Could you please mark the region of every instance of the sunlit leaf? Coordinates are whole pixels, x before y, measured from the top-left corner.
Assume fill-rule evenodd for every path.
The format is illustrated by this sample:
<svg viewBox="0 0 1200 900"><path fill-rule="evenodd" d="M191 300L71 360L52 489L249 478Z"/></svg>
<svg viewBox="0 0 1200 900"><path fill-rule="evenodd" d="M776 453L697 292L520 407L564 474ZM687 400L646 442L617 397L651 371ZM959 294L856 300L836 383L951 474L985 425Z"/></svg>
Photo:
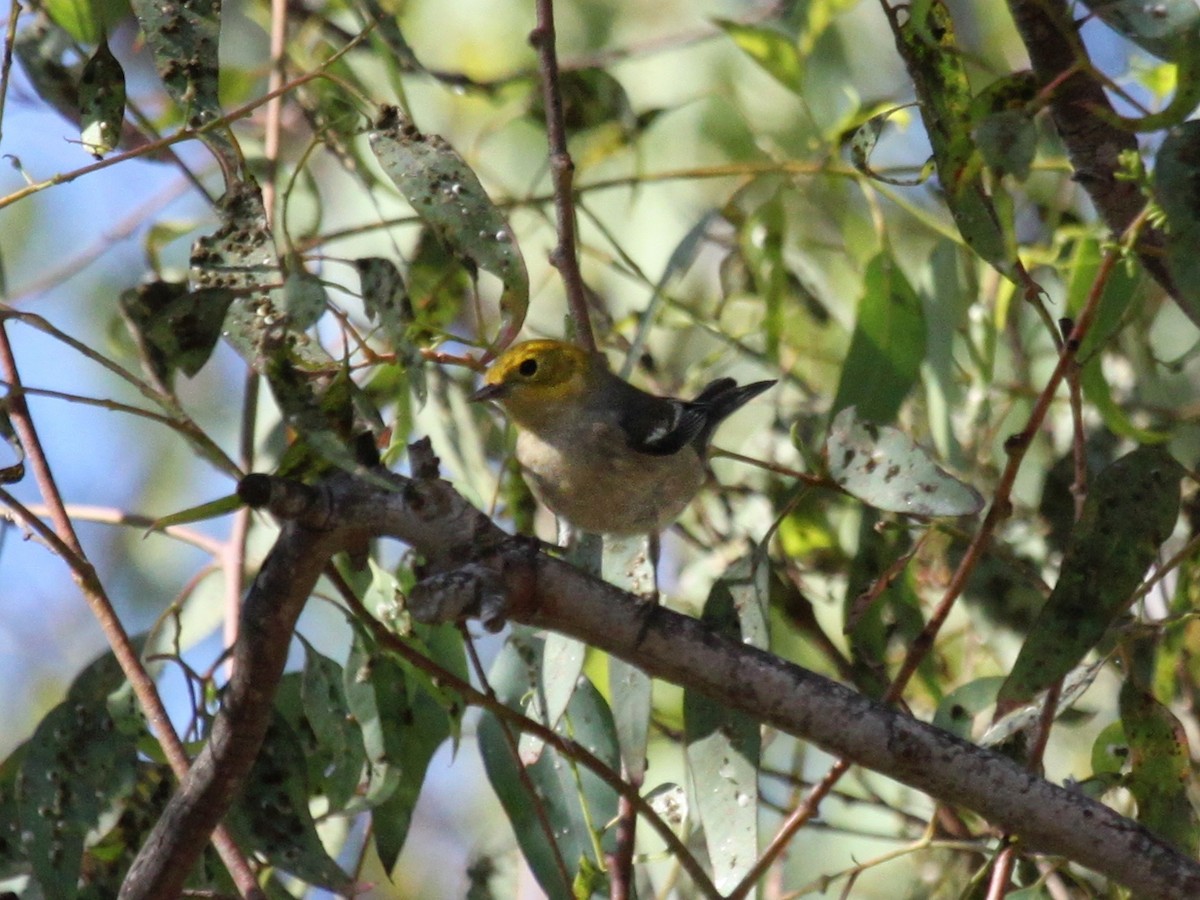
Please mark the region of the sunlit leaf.
<svg viewBox="0 0 1200 900"><path fill-rule="evenodd" d="M772 77L790 91L798 94L803 90L804 67L796 40L778 29L768 26L747 24L719 19L715 22L733 41L736 45Z"/></svg>
<svg viewBox="0 0 1200 900"><path fill-rule="evenodd" d="M973 515L983 507L983 499L975 489L949 474L934 462L929 452L897 429L860 420L853 406L840 411L831 425L825 447L825 454L830 475L841 488L878 509L921 516L950 516Z"/></svg>
<svg viewBox="0 0 1200 900"><path fill-rule="evenodd" d="M81 44L89 45L103 41L130 9L128 0L46 0L43 8L52 20Z"/></svg>
<svg viewBox="0 0 1200 900"><path fill-rule="evenodd" d="M1131 773L1125 784L1136 799L1138 821L1155 833L1173 843L1190 856L1195 854L1200 843L1200 823L1189 795L1194 782L1188 738L1182 724L1171 711L1132 678L1127 679L1120 693L1120 714L1130 754Z"/></svg>
<svg viewBox="0 0 1200 900"><path fill-rule="evenodd" d="M744 713L733 711L694 691L685 691L684 702L686 752L693 790L691 802L704 828L705 843L712 863L714 881L719 891L727 892L737 885L756 860L758 851L758 771L761 743L759 723ZM717 583L705 604L702 620L717 632L736 639L743 639L734 595L727 584Z"/></svg>
<svg viewBox="0 0 1200 900"><path fill-rule="evenodd" d="M488 197L477 177L458 153L440 136L422 134L396 107L387 107L370 135L370 144L382 167L425 223L463 258L500 279L503 289L499 304L503 322L496 344L505 347L522 327L528 303L529 284L524 262L505 217Z"/></svg>
<svg viewBox="0 0 1200 900"><path fill-rule="evenodd" d="M1179 511L1181 467L1162 446L1141 446L1101 471L1091 484L1083 510L1065 554L1056 585L1038 617L999 695L997 716L1027 702L1076 667L1107 630L1114 618L1122 613L1156 557L1159 546L1171 534Z"/></svg>

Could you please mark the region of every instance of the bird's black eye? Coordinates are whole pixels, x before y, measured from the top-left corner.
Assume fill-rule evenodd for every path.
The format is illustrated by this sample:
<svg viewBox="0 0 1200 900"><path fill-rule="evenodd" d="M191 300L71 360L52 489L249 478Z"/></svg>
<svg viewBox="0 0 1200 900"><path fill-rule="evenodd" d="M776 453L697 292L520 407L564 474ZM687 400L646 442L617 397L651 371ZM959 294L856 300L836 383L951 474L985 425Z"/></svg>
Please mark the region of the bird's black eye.
<svg viewBox="0 0 1200 900"><path fill-rule="evenodd" d="M518 365L518 372L521 376L530 377L536 373L538 369L538 362L533 358L526 358Z"/></svg>

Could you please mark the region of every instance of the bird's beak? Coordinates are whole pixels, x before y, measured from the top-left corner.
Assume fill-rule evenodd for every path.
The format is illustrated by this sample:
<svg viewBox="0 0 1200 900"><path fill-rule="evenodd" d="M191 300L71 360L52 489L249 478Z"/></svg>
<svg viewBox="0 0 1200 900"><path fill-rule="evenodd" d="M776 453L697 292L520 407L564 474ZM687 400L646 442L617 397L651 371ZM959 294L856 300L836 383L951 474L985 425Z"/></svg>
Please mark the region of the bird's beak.
<svg viewBox="0 0 1200 900"><path fill-rule="evenodd" d="M471 395L468 399L472 402L480 402L498 400L503 398L508 392L507 388L504 384L486 384Z"/></svg>

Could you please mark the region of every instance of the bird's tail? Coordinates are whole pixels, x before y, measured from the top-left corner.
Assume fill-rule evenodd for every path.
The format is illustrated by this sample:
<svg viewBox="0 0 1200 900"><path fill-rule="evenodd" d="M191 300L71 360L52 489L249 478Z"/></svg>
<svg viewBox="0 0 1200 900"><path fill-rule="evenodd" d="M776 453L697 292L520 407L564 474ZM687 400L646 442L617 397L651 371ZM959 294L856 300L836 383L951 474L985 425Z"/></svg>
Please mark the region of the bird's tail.
<svg viewBox="0 0 1200 900"><path fill-rule="evenodd" d="M705 447L719 423L749 401L775 384L776 380L767 380L740 386L731 378L722 378L709 383L691 403L706 408L705 426L693 441L696 446Z"/></svg>

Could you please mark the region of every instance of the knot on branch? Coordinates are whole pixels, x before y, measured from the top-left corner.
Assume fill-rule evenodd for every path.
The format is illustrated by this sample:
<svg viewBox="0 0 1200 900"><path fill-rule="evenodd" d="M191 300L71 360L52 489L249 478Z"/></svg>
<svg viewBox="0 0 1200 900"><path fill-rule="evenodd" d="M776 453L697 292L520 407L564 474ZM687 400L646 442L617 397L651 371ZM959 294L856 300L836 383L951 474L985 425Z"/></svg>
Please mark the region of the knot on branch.
<svg viewBox="0 0 1200 900"><path fill-rule="evenodd" d="M463 621L468 618L478 618L487 630L494 633L503 628L510 614L523 610L534 602L538 552L536 546L525 540L513 537L494 555L486 559L476 559L450 571L440 573L421 580L413 588L408 599L408 610L416 621L432 624Z"/></svg>
<svg viewBox="0 0 1200 900"><path fill-rule="evenodd" d="M328 514L328 499L325 492L319 488L290 479L252 472L239 482L237 492L240 499L253 509L266 509L281 520L300 521L311 527L320 527L314 520L323 520Z"/></svg>

